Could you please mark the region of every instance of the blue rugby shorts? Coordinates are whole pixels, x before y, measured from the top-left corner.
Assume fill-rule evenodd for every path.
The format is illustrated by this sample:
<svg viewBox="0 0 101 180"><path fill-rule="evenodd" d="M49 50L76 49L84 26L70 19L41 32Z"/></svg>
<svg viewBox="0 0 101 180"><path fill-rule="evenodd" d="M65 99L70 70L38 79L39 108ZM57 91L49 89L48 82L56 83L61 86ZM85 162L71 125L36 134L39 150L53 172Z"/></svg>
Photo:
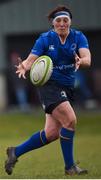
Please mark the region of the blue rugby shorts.
<svg viewBox="0 0 101 180"><path fill-rule="evenodd" d="M46 113L51 114L54 109L60 104L63 102L68 101L69 101L71 105L72 105L72 104L74 100L74 88L69 88L66 86L61 85L57 83L54 81L48 81L46 84L38 88L38 92L40 101L45 112Z"/></svg>

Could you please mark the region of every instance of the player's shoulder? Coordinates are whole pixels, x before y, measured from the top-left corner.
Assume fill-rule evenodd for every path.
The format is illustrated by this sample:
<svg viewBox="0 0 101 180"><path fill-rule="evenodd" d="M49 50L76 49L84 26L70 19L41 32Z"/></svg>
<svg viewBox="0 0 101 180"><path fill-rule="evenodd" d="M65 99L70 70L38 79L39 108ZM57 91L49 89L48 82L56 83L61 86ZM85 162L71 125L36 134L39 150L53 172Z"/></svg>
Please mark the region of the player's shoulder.
<svg viewBox="0 0 101 180"><path fill-rule="evenodd" d="M44 32L40 35L42 36L40 37L45 38L50 37L55 35L54 31L52 30L48 30L50 31Z"/></svg>
<svg viewBox="0 0 101 180"><path fill-rule="evenodd" d="M78 36L82 34L83 34L83 32L79 30L72 28L71 29L71 33Z"/></svg>

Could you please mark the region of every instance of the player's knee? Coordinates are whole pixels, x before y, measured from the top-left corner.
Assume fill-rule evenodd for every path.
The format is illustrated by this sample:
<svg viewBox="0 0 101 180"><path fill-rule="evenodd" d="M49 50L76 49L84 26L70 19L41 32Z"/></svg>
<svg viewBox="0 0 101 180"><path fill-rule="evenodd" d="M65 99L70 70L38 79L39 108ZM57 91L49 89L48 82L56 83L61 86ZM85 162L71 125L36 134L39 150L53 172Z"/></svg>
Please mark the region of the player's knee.
<svg viewBox="0 0 101 180"><path fill-rule="evenodd" d="M77 121L76 117L77 116L73 115L71 116L69 121L71 122L69 123L75 125Z"/></svg>
<svg viewBox="0 0 101 180"><path fill-rule="evenodd" d="M72 116L68 117L68 118L63 125L64 127L68 129L68 128L73 129L75 129L75 126L77 122L77 120L75 116Z"/></svg>
<svg viewBox="0 0 101 180"><path fill-rule="evenodd" d="M49 140L47 141L51 141L50 142L55 140L59 138L59 130L57 130L54 128L50 129L52 128L48 129L45 130L47 139Z"/></svg>
<svg viewBox="0 0 101 180"><path fill-rule="evenodd" d="M69 128L73 129L74 131L77 121L76 117L72 119L69 125Z"/></svg>

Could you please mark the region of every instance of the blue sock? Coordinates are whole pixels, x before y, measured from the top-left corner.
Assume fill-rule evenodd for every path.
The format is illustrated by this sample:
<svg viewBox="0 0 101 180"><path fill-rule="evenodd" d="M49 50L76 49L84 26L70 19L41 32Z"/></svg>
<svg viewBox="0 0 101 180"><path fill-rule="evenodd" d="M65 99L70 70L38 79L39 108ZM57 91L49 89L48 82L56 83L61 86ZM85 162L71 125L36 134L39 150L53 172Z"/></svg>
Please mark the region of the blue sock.
<svg viewBox="0 0 101 180"><path fill-rule="evenodd" d="M34 134L26 141L20 145L15 148L15 155L18 157L25 153L30 151L41 147L49 143L48 142L48 141L46 137L45 132L43 129L42 131L40 131Z"/></svg>
<svg viewBox="0 0 101 180"><path fill-rule="evenodd" d="M65 168L68 170L69 169L74 165L73 154L73 141L74 131L69 130L65 128L62 128L60 132L60 141L63 155L65 164Z"/></svg>

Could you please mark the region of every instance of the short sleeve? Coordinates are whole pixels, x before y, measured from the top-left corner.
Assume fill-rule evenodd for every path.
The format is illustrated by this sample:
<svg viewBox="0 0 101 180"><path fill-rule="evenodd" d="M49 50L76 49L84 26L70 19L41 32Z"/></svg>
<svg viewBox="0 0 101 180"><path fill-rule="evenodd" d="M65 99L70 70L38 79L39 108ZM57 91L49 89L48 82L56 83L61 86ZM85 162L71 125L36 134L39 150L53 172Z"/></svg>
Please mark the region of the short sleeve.
<svg viewBox="0 0 101 180"><path fill-rule="evenodd" d="M87 39L85 35L81 32L80 32L78 36L78 49L83 48L89 48L88 40Z"/></svg>
<svg viewBox="0 0 101 180"><path fill-rule="evenodd" d="M31 53L35 55L39 56L43 55L44 49L44 44L42 36L40 36L36 41L32 49L31 48Z"/></svg>

